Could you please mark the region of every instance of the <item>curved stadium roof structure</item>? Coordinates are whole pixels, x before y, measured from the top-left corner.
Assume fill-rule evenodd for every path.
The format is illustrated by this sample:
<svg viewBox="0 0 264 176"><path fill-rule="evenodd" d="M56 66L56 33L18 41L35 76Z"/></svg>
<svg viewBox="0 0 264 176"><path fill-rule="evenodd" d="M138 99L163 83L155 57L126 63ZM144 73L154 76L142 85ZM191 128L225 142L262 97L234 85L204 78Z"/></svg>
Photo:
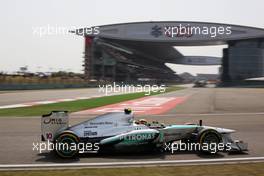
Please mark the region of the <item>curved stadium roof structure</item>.
<svg viewBox="0 0 264 176"><path fill-rule="evenodd" d="M215 23L181 21L177 22L169 21L159 21L155 22L147 22L125 23L99 26L90 28L83 28L73 31L78 35L82 35L86 38L85 57L85 72L88 77L96 79L102 79L110 77L115 80L123 80L143 78L149 78L165 80L178 79L173 71L164 64L169 63L193 65L218 65L223 63L222 58L211 57L207 56L185 56L174 48L177 46L193 46L218 45L227 44L228 46L245 45L250 48L249 42L257 42L259 46L257 48L263 49L264 29L245 26ZM92 32L96 28L97 32Z"/></svg>

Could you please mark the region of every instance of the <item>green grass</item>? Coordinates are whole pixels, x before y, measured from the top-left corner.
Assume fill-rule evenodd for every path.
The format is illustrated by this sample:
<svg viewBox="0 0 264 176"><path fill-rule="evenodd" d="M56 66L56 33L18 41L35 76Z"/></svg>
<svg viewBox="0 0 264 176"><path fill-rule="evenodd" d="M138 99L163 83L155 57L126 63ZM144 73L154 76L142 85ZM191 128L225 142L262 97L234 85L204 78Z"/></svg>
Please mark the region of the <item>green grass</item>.
<svg viewBox="0 0 264 176"><path fill-rule="evenodd" d="M77 176L81 175L86 176L115 176L117 175L128 176L173 176L177 175L178 176L197 176L206 175L211 176L209 175L220 176L249 176L247 175L254 176L258 176L263 175L264 171L264 163L253 163L249 164L228 164L214 165L180 166L154 167L140 167L136 168L132 167L124 168L115 168L81 169L58 170L22 171L0 171L0 175L3 176L48 176L52 175L57 176Z"/></svg>
<svg viewBox="0 0 264 176"><path fill-rule="evenodd" d="M129 100L131 100L139 98L146 96L144 92L139 92L141 93L136 93L117 95L103 97L95 98L65 102L53 103L51 104L39 105L28 107L14 108L0 109L0 116L40 116L44 114L48 113L53 110L66 110L70 112L74 112L89 109L98 107L111 104L117 103ZM165 93L169 92L184 89L181 87L171 87L167 88ZM153 95L160 94L159 92L152 92L149 96Z"/></svg>

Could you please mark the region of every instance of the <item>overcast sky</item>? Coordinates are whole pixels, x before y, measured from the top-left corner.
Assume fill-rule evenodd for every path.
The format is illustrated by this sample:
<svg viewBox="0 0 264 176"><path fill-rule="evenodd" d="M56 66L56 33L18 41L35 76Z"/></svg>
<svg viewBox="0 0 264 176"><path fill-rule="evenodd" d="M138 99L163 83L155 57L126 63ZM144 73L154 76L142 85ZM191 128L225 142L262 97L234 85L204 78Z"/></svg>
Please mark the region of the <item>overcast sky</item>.
<svg viewBox="0 0 264 176"><path fill-rule="evenodd" d="M71 34L67 35L47 35L41 37L33 33L35 28L40 27L55 26L69 28L73 26L78 27L85 27L126 22L149 21L197 21L227 23L242 25L259 27L264 28L264 24L263 20L264 14L263 9L264 5L264 1L260 0L247 0L243 1L239 0L204 0L200 1L196 0L181 1L175 0L135 0L131 1L125 0L29 0L8 0L1 1L0 12L1 29L0 30L0 71L17 71L19 67L27 65L31 71L56 71L60 69L77 72L82 72L82 67L84 42L82 37ZM197 52L199 55L222 56L221 47L197 48L179 48L184 54L195 55ZM216 73L217 67L196 67L174 66L173 68L179 73L186 71L193 73Z"/></svg>

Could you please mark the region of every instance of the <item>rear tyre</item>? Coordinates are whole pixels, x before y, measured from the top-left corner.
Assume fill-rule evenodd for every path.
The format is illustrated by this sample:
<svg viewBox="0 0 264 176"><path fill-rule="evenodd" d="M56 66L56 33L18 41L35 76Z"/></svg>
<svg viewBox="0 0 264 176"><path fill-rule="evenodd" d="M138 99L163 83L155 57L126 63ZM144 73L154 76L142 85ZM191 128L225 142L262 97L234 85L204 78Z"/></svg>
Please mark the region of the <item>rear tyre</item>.
<svg viewBox="0 0 264 176"><path fill-rule="evenodd" d="M79 140L77 136L72 133L61 133L56 139L56 146L55 151L57 155L63 158L72 158L76 156L79 152L78 147Z"/></svg>

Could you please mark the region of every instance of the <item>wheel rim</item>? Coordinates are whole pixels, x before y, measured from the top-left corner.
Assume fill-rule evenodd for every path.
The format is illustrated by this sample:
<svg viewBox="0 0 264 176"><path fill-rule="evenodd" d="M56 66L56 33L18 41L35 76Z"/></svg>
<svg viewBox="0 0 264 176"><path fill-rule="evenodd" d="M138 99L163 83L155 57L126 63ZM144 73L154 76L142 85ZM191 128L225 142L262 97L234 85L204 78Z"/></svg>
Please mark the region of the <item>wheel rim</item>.
<svg viewBox="0 0 264 176"><path fill-rule="evenodd" d="M214 143L218 144L219 142L219 141L218 137L214 134L210 134L206 135L204 140L203 143L205 143L209 144Z"/></svg>
<svg viewBox="0 0 264 176"><path fill-rule="evenodd" d="M209 132L209 133L204 135L201 139L201 145L204 146L205 144L208 145L207 147L209 148L205 150L202 148L202 151L208 153L206 152L211 153L216 153L218 152L217 147L217 145L221 142L217 134L213 133L214 132ZM216 150L209 147L208 146L211 146L211 144L215 144L216 146Z"/></svg>
<svg viewBox="0 0 264 176"><path fill-rule="evenodd" d="M61 156L64 157L72 157L78 152L77 147L77 142L70 136L69 136L65 135L67 136L62 136L57 140L57 144L60 145L60 148L55 151ZM72 146L75 145L75 148L73 148L77 150L72 150Z"/></svg>

